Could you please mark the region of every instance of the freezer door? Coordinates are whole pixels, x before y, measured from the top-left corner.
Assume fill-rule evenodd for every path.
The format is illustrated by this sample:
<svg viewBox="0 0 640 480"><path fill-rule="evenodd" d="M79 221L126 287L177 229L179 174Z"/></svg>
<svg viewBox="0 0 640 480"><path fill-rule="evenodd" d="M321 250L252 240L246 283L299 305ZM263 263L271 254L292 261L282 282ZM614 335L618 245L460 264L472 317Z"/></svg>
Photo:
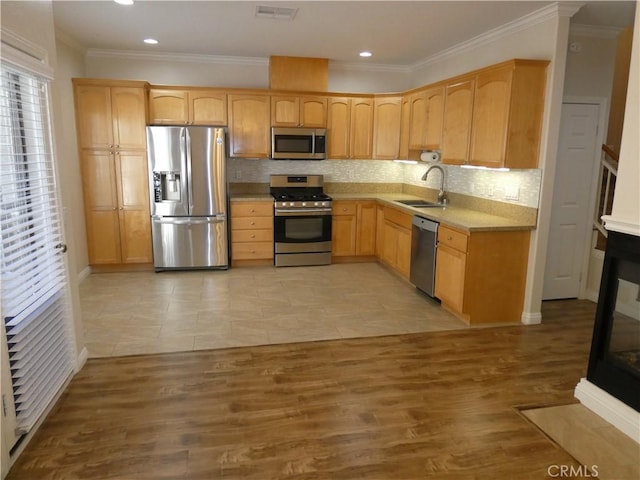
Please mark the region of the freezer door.
<svg viewBox="0 0 640 480"><path fill-rule="evenodd" d="M205 268L228 268L228 254L227 221L225 216L217 216L215 217L190 217L186 218L172 217L152 217L152 225L154 264L155 270L174 269Z"/></svg>
<svg viewBox="0 0 640 480"><path fill-rule="evenodd" d="M172 216L189 215L189 202L187 173L186 131L184 127L147 126L147 139L149 174L149 182L151 214Z"/></svg>
<svg viewBox="0 0 640 480"><path fill-rule="evenodd" d="M225 214L227 209L226 189L225 130L220 128L197 126L186 127L187 157L187 163L189 170L189 199L191 216L207 216Z"/></svg>

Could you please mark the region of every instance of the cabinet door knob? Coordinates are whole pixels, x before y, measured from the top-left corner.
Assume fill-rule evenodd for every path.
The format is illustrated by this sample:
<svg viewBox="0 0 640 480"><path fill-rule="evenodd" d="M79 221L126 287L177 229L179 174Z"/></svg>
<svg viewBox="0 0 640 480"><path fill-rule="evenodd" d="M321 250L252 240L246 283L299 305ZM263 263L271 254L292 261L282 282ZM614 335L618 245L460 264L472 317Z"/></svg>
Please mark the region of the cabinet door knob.
<svg viewBox="0 0 640 480"><path fill-rule="evenodd" d="M251 225L255 225L255 222L251 221L250 224Z"/></svg>
<svg viewBox="0 0 640 480"><path fill-rule="evenodd" d="M255 235L253 234L249 237L251 238L255 238Z"/></svg>

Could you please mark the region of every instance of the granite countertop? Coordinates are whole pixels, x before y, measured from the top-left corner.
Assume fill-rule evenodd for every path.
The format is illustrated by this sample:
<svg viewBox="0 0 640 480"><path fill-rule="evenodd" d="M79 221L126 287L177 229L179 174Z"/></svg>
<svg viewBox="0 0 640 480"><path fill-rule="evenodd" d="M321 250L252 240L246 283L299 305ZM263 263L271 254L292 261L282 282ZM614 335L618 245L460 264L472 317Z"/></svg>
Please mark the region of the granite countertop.
<svg viewBox="0 0 640 480"><path fill-rule="evenodd" d="M505 217L467 208L461 208L450 204L445 207L423 208L412 207L397 202L396 200L421 199L417 196L403 193L329 193L334 200L373 200L404 211L409 214L416 215L454 227L467 232L480 231L499 231L532 230L536 228L536 224L529 219L522 219ZM269 194L235 194L231 196L231 201L270 201L273 197Z"/></svg>

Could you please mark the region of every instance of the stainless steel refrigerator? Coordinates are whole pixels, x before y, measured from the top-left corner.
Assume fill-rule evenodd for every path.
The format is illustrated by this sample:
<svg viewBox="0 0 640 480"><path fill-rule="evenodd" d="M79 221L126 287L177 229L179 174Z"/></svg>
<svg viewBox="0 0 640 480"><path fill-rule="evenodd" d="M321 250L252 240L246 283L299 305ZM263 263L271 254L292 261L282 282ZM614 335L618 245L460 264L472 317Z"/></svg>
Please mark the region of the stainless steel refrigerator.
<svg viewBox="0 0 640 480"><path fill-rule="evenodd" d="M154 265L155 270L209 268L229 268L228 238L228 201L227 194L225 129L199 126L179 127L147 126L147 140L150 183L150 196Z"/></svg>

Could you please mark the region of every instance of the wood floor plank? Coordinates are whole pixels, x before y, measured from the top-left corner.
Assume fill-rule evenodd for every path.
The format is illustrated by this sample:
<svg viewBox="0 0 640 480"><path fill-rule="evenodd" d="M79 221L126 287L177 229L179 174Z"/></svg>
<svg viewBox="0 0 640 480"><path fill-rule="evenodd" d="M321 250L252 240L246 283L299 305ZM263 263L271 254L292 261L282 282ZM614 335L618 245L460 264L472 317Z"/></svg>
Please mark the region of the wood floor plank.
<svg viewBox="0 0 640 480"><path fill-rule="evenodd" d="M575 460L514 411L514 406L572 403L575 385L586 372L595 304L585 301L545 302L542 325L475 329L129 357L90 359L72 382L49 417L9 473L8 479L245 479L412 479L441 478L451 480L546 478L549 465L578 465Z"/></svg>

